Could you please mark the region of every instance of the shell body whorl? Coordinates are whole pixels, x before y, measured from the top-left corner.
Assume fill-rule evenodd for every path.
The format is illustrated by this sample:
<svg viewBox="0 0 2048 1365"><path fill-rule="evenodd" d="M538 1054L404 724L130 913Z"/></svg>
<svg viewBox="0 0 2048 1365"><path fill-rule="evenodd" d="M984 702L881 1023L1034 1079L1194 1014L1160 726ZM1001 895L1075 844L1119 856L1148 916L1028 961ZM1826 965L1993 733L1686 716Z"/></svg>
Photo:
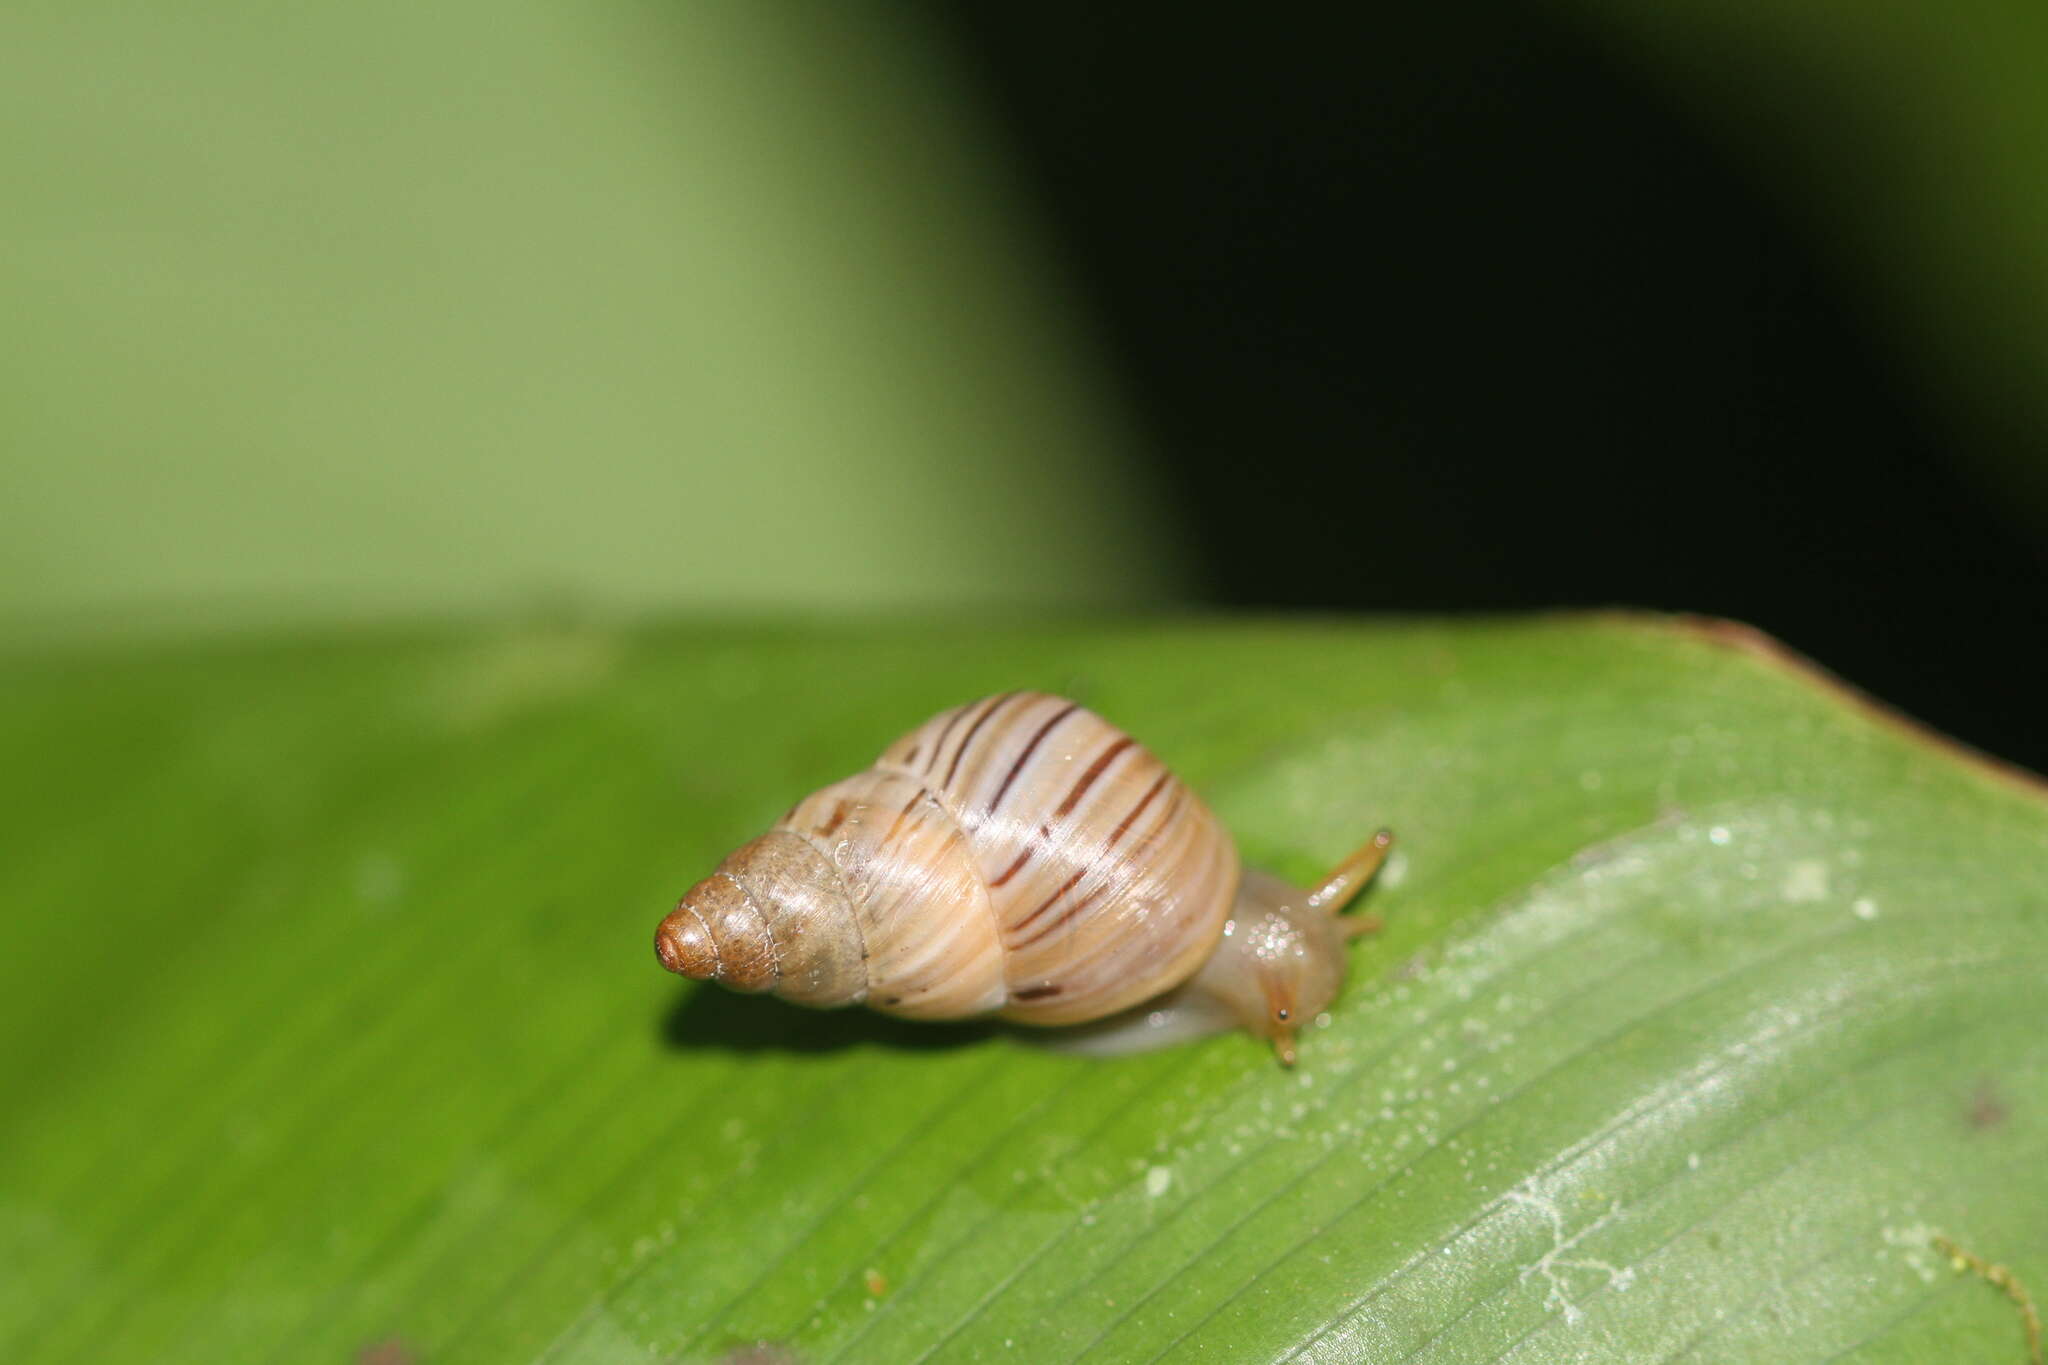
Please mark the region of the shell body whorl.
<svg viewBox="0 0 2048 1365"><path fill-rule="evenodd" d="M1191 977L1215 949L1231 910L1241 871L1234 844L1204 804L1143 747L1091 711L1048 693L1012 692L945 711L890 745L870 769L805 797L767 834L736 850L664 920L656 938L664 964L682 973L821 1007L855 1004L914 1019L959 1019L994 1013L1029 1024L1057 1025L1098 1019L1159 995Z"/></svg>

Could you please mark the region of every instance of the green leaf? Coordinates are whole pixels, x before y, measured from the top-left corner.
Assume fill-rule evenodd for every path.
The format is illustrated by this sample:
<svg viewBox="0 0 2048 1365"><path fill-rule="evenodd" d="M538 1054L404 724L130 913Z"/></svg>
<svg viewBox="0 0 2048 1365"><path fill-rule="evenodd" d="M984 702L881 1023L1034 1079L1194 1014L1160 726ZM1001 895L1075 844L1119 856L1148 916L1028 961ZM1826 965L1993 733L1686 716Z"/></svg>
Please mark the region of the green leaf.
<svg viewBox="0 0 2048 1365"><path fill-rule="evenodd" d="M18 657L5 666L8 951L0 975L0 1359L15 1361L1167 1360L2023 1360L2020 1312L1933 1249L1938 1234L2047 1288L2048 819L2038 787L1873 710L1738 630L1638 618L1517 623L603 631L361 637ZM674 981L652 959L651 927L679 890L803 792L854 769L927 713L991 688L1066 690L1132 729L1212 799L1252 860L1306 879L1386 822L1401 840L1344 993L1290 1074L1242 1035L1113 1062L1074 1057L986 1027L918 1028L858 1013L816 1014Z"/></svg>

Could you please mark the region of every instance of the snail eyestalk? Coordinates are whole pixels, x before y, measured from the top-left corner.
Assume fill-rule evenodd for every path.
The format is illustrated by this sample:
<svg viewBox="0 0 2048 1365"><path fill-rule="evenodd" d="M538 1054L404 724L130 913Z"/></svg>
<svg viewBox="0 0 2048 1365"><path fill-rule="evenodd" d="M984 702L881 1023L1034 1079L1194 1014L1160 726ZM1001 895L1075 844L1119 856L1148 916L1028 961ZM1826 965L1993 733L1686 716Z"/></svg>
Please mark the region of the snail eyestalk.
<svg viewBox="0 0 2048 1365"><path fill-rule="evenodd" d="M1393 836L1389 829L1381 828L1367 843L1340 862L1308 895L1308 905L1317 908L1326 908L1332 916L1338 914L1369 884L1384 862L1391 848ZM1371 929L1352 929L1352 936L1377 929L1378 925L1374 919Z"/></svg>

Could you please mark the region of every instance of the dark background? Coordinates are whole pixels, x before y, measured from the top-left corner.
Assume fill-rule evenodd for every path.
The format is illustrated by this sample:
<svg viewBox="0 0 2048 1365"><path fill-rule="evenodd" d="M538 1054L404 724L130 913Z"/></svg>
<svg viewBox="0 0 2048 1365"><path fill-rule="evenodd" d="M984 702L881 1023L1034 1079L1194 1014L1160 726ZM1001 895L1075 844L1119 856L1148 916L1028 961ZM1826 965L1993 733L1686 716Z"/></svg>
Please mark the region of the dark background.
<svg viewBox="0 0 2048 1365"><path fill-rule="evenodd" d="M932 12L989 106L1104 337L1199 551L1204 590L1213 603L1259 608L1482 611L1621 604L1728 615L1762 626L1874 694L1984 749L2048 770L2048 729L2038 723L2048 643L2039 604L2048 555L1956 454L1961 436L1874 342L1828 253L1672 107L1542 17L1507 7L1388 11L1275 26L1177 9L1172 22L1069 3L1024 7L932 6Z"/></svg>

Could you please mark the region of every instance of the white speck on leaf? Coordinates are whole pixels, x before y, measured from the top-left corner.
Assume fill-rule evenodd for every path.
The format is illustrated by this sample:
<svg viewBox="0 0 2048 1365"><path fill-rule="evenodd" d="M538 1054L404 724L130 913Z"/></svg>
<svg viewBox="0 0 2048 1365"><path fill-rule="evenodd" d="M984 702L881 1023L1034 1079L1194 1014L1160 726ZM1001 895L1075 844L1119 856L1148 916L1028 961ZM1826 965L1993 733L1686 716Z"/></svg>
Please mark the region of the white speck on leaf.
<svg viewBox="0 0 2048 1365"><path fill-rule="evenodd" d="M1636 1277L1633 1268L1617 1267L1605 1260L1567 1255L1586 1238L1621 1214L1620 1202L1611 1203L1607 1212L1567 1236L1564 1214L1555 1201L1525 1189L1507 1191L1507 1200L1540 1212L1549 1223L1553 1245L1520 1274L1523 1279L1539 1274L1548 1286L1544 1306L1562 1316L1568 1325L1577 1325L1585 1315L1572 1298L1572 1288L1566 1272L1577 1271L1604 1277L1606 1284L1619 1292L1628 1289Z"/></svg>
<svg viewBox="0 0 2048 1365"><path fill-rule="evenodd" d="M1934 1229L1921 1223L1902 1227L1887 1226L1881 1232L1887 1246L1898 1249L1907 1265L1923 1283L1932 1283L1937 1279L1940 1262L1933 1248Z"/></svg>
<svg viewBox="0 0 2048 1365"><path fill-rule="evenodd" d="M1790 865L1780 887L1780 893L1789 902L1813 902L1825 899L1829 888L1829 870L1825 862L1818 860L1803 860Z"/></svg>

